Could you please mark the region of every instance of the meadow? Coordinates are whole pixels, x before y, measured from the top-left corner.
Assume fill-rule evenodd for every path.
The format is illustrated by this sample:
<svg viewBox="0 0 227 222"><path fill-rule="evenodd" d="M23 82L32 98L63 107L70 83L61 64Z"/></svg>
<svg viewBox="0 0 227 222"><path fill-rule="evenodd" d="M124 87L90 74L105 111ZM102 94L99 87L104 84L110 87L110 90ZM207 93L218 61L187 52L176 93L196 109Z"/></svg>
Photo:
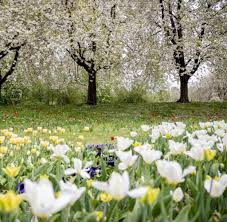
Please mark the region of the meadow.
<svg viewBox="0 0 227 222"><path fill-rule="evenodd" d="M0 221L5 222L65 222L76 221L91 222L96 221L121 222L166 222L227 221L227 102L222 103L200 103L182 104L168 103L142 104L114 104L98 105L93 107L85 105L48 106L39 104L22 104L0 107Z"/></svg>
<svg viewBox="0 0 227 222"><path fill-rule="evenodd" d="M80 105L51 106L40 104L19 104L15 106L2 106L0 110L0 128L4 128L13 127L17 130L21 130L27 127L36 127L40 126L50 128L60 126L68 129L64 137L76 142L75 135L81 134L87 137L84 139L89 143L102 143L109 142L110 136L127 135L133 128L137 128L143 124L157 124L163 121L170 121L174 122L179 121L183 121L189 124L197 123L200 121L227 120L227 102L222 103L193 103L187 104L165 103L153 103L149 104L145 103L133 104L105 104L92 107L84 104ZM83 128L88 125L91 129L90 133L84 133Z"/></svg>

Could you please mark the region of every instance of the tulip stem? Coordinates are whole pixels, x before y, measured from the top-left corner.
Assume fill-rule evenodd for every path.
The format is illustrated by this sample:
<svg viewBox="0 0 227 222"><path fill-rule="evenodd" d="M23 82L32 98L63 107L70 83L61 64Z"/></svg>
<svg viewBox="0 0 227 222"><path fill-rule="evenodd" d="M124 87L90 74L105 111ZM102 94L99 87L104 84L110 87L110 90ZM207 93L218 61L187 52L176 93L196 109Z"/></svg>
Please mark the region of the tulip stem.
<svg viewBox="0 0 227 222"><path fill-rule="evenodd" d="M112 205L108 214L108 216L106 220L108 222L110 218L111 219L112 218L112 214L113 214L118 205L118 201L115 201Z"/></svg>
<svg viewBox="0 0 227 222"><path fill-rule="evenodd" d="M65 208L64 208L61 214L61 221L64 222L68 222L69 220L70 211L70 207L69 206Z"/></svg>

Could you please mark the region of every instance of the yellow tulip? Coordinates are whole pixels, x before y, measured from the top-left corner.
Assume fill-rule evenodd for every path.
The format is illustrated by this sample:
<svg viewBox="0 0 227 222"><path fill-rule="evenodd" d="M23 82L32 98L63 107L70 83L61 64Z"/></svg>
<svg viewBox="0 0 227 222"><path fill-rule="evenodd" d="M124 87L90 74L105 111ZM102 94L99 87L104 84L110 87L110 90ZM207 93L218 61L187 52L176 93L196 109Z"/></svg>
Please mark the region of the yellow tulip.
<svg viewBox="0 0 227 222"><path fill-rule="evenodd" d="M78 142L75 144L79 147L83 146L83 143L82 142Z"/></svg>
<svg viewBox="0 0 227 222"><path fill-rule="evenodd" d="M87 185L89 188L92 187L94 181L91 179L90 179L86 181L87 183Z"/></svg>
<svg viewBox="0 0 227 222"><path fill-rule="evenodd" d="M32 154L36 154L37 153L37 149L36 148L32 148L31 151Z"/></svg>
<svg viewBox="0 0 227 222"><path fill-rule="evenodd" d="M80 140L84 140L84 136L83 135L79 135L78 138Z"/></svg>
<svg viewBox="0 0 227 222"><path fill-rule="evenodd" d="M65 134L65 129L61 127L57 127L57 131L63 134L64 132Z"/></svg>
<svg viewBox="0 0 227 222"><path fill-rule="evenodd" d="M101 211L95 211L95 213L96 221L100 221L103 217L104 213Z"/></svg>
<svg viewBox="0 0 227 222"><path fill-rule="evenodd" d="M83 149L79 146L78 146L74 148L75 152L79 152Z"/></svg>
<svg viewBox="0 0 227 222"><path fill-rule="evenodd" d="M38 132L39 131L42 131L42 127L37 127Z"/></svg>
<svg viewBox="0 0 227 222"><path fill-rule="evenodd" d="M1 146L0 149L0 154L6 154L8 149L6 146Z"/></svg>
<svg viewBox="0 0 227 222"><path fill-rule="evenodd" d="M4 136L0 136L0 144L3 144L5 140L5 137Z"/></svg>
<svg viewBox="0 0 227 222"><path fill-rule="evenodd" d="M135 141L133 144L134 147L141 146L143 144L139 143L141 142Z"/></svg>
<svg viewBox="0 0 227 222"><path fill-rule="evenodd" d="M33 132L33 128L28 128L23 131L26 133L32 133Z"/></svg>
<svg viewBox="0 0 227 222"><path fill-rule="evenodd" d="M37 135L38 133L37 129L36 131L35 129L32 133L33 136Z"/></svg>
<svg viewBox="0 0 227 222"><path fill-rule="evenodd" d="M30 144L31 142L30 137L26 136L23 138L23 143L26 144Z"/></svg>
<svg viewBox="0 0 227 222"><path fill-rule="evenodd" d="M57 198L61 196L61 192L59 191L57 192L55 192L55 197Z"/></svg>
<svg viewBox="0 0 227 222"><path fill-rule="evenodd" d="M90 128L88 127L84 127L83 131L88 132L90 131Z"/></svg>
<svg viewBox="0 0 227 222"><path fill-rule="evenodd" d="M0 210L5 212L8 213L18 208L20 204L22 201L22 199L20 195L16 195L13 191L9 191L5 194L0 194Z"/></svg>
<svg viewBox="0 0 227 222"><path fill-rule="evenodd" d="M44 133L48 133L48 129L44 128L46 129L42 129L43 134Z"/></svg>
<svg viewBox="0 0 227 222"><path fill-rule="evenodd" d="M40 176L40 180L44 180L49 179L49 176L45 174L41 175Z"/></svg>
<svg viewBox="0 0 227 222"><path fill-rule="evenodd" d="M29 138L27 137L21 138L23 137L14 137L10 139L10 143L13 145L19 145L28 144L29 142Z"/></svg>
<svg viewBox="0 0 227 222"><path fill-rule="evenodd" d="M209 161L213 160L216 155L216 151L215 150L207 149L206 151L205 149L204 155L205 153L205 158L208 162Z"/></svg>
<svg viewBox="0 0 227 222"><path fill-rule="evenodd" d="M64 138L59 138L58 143L59 144L64 144L65 142Z"/></svg>
<svg viewBox="0 0 227 222"><path fill-rule="evenodd" d="M105 203L106 203L110 202L113 198L111 195L105 192L104 192L100 194L100 200Z"/></svg>
<svg viewBox="0 0 227 222"><path fill-rule="evenodd" d="M3 133L5 137L10 138L12 137L13 133L9 131L6 131Z"/></svg>
<svg viewBox="0 0 227 222"><path fill-rule="evenodd" d="M47 141L41 141L40 144L42 147L47 148L48 148L49 144L49 142Z"/></svg>
<svg viewBox="0 0 227 222"><path fill-rule="evenodd" d="M170 133L166 133L165 137L168 139L171 139L173 137Z"/></svg>
<svg viewBox="0 0 227 222"><path fill-rule="evenodd" d="M156 200L160 192L160 189L159 188L155 188L149 187L147 193L140 199L142 203L151 204Z"/></svg>
<svg viewBox="0 0 227 222"><path fill-rule="evenodd" d="M58 143L59 139L58 136L50 136L49 138L54 144L58 144L59 142Z"/></svg>
<svg viewBox="0 0 227 222"><path fill-rule="evenodd" d="M18 167L9 167L3 168L4 173L11 177L15 177L19 174L21 167L20 166Z"/></svg>

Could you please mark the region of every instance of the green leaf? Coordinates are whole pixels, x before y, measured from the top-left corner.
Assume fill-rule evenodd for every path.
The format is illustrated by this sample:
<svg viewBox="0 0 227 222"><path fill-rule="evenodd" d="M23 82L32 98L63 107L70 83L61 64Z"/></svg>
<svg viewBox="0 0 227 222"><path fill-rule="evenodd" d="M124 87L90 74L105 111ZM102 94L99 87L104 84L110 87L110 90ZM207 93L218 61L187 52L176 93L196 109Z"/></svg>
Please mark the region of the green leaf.
<svg viewBox="0 0 227 222"><path fill-rule="evenodd" d="M38 179L36 178L43 174L49 174L53 167L53 165L45 164L47 165L43 165L37 168L34 168L33 172L32 170L32 176L33 180L34 180Z"/></svg>
<svg viewBox="0 0 227 222"><path fill-rule="evenodd" d="M47 221L50 222L54 222L59 218L60 214L57 214L53 216Z"/></svg>
<svg viewBox="0 0 227 222"><path fill-rule="evenodd" d="M106 180L107 178L106 165L103 159L101 161L101 170L102 168L101 174L101 178L102 180Z"/></svg>
<svg viewBox="0 0 227 222"><path fill-rule="evenodd" d="M227 220L227 214L223 215L219 222L226 222Z"/></svg>
<svg viewBox="0 0 227 222"><path fill-rule="evenodd" d="M189 205L187 206L186 206L183 208L182 209L178 215L175 219L174 222L189 222L188 215L191 208L191 206Z"/></svg>
<svg viewBox="0 0 227 222"><path fill-rule="evenodd" d="M143 207L137 202L139 201L137 201L132 212L128 213L125 219L124 218L124 222L136 222L140 221L140 222L144 221L143 218Z"/></svg>
<svg viewBox="0 0 227 222"><path fill-rule="evenodd" d="M92 222L96 221L96 218L94 212L89 214L85 217L84 217L82 221L85 222Z"/></svg>
<svg viewBox="0 0 227 222"><path fill-rule="evenodd" d="M154 206L152 212L153 217L158 217L161 213L161 207L159 202L157 202Z"/></svg>
<svg viewBox="0 0 227 222"><path fill-rule="evenodd" d="M61 221L64 222L69 222L70 212L70 207L68 206L69 207L65 207L61 212Z"/></svg>

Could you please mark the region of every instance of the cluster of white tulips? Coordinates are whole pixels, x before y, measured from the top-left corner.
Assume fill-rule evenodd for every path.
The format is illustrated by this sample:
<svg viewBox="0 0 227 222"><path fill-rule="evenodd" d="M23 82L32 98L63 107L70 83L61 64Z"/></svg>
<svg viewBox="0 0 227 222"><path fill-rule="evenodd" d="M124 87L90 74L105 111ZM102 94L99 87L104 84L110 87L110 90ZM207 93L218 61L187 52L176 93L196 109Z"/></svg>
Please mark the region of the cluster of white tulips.
<svg viewBox="0 0 227 222"><path fill-rule="evenodd" d="M187 127L183 122L170 123L164 122L159 125L142 125L140 129L135 129L129 133L128 137L114 136L114 149L100 148L86 149L81 139L78 145L82 147L78 151L78 146L76 148L54 135L47 139L32 130L25 130L26 136L19 136L11 130L2 130L0 136L1 173L0 178L0 187L2 191L0 195L0 221L23 221L24 215L31 221L47 220L54 221L78 221L82 218L92 218L91 221L107 221L115 217L136 222L135 215L146 214L150 218L160 217L160 221L167 218L171 215L172 219L181 218L183 213L188 219L196 215L195 221L216 217L217 212L213 215L211 206L215 207L221 220L224 211L223 204L226 199L227 177L226 171L227 167L227 123L223 121L216 121L212 122L202 122ZM34 133L28 137L27 133ZM208 207L202 209L203 205ZM213 205L209 206L212 200Z"/></svg>

